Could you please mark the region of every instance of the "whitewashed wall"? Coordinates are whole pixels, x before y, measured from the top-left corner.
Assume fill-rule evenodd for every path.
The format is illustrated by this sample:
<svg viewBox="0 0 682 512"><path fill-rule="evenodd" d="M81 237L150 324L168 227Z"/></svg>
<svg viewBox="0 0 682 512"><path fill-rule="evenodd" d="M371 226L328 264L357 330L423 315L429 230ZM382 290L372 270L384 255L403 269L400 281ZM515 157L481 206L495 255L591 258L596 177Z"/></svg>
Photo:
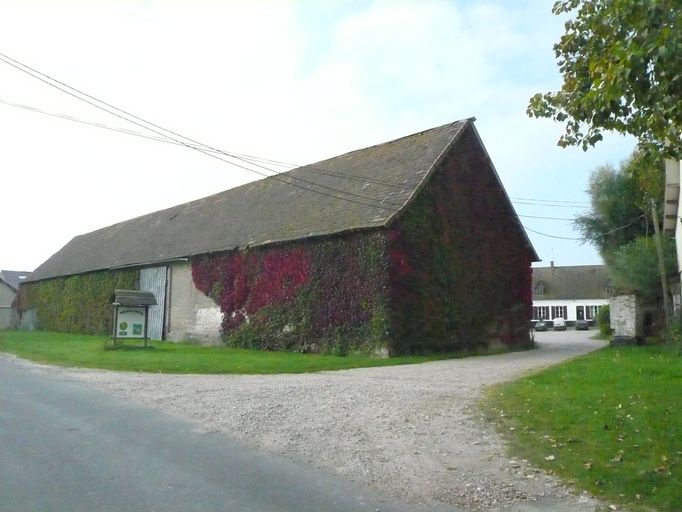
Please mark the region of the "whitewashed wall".
<svg viewBox="0 0 682 512"><path fill-rule="evenodd" d="M189 341L204 344L221 344L220 329L222 319L222 312L214 301L196 289L192 280L191 269L188 262L179 262L171 265L168 305L168 330L167 339L171 341Z"/></svg>
<svg viewBox="0 0 682 512"><path fill-rule="evenodd" d="M540 306L547 306L550 310L550 317L547 318L551 320L551 312L552 306L565 306L567 309L566 321L573 321L577 320L577 307L582 305L584 309L589 306L601 306L608 305L609 301L605 299L574 299L572 300L533 300L533 306L539 307Z"/></svg>
<svg viewBox="0 0 682 512"><path fill-rule="evenodd" d="M621 295L610 299L610 317L611 327L614 337L624 337L633 338L643 335L643 324L641 320L642 312L634 295Z"/></svg>

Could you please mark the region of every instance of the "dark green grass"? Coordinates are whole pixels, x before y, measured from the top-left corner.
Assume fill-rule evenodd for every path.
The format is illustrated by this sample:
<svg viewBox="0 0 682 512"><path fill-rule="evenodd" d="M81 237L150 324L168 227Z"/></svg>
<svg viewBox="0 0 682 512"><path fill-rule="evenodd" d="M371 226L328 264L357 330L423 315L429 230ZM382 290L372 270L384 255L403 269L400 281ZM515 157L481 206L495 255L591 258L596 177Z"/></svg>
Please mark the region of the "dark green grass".
<svg viewBox="0 0 682 512"><path fill-rule="evenodd" d="M143 343L126 341L126 348L114 350L106 349L112 343L108 337L45 332L0 331L0 351L7 352L35 361L67 366L109 369L113 370L176 373L212 373L253 374L298 373L417 363L447 358L454 355L415 356L388 358L381 358L359 355L339 356L295 353L291 352L270 352L229 348L222 346L202 346L153 341L147 350L140 349Z"/></svg>
<svg viewBox="0 0 682 512"><path fill-rule="evenodd" d="M661 346L607 348L512 383L498 386L491 390L483 403L484 408L510 442L514 453L584 489L613 503L625 504L634 510L682 511L682 359L677 351Z"/></svg>

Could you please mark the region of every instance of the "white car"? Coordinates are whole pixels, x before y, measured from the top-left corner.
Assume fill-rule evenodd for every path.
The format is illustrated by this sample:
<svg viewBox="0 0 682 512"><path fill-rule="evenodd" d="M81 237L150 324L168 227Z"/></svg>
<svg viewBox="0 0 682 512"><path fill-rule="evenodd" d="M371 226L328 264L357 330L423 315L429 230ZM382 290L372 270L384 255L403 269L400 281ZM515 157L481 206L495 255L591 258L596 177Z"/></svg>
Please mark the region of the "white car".
<svg viewBox="0 0 682 512"><path fill-rule="evenodd" d="M553 327L555 331L564 330L566 330L566 323L564 318L558 317L553 319Z"/></svg>

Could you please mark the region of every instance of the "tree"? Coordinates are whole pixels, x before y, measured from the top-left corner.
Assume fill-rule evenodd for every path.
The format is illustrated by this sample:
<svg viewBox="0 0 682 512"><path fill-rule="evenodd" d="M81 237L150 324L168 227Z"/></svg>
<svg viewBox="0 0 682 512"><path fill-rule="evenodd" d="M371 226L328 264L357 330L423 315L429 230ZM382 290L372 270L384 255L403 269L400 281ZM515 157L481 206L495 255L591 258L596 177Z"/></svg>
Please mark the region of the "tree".
<svg viewBox="0 0 682 512"><path fill-rule="evenodd" d="M585 150L602 139L602 131L609 130L635 135L641 147L647 147L652 152L664 151L668 156L682 158L682 4L679 0L562 0L554 2L553 13L560 16L575 11L575 18L565 22L565 33L554 47L560 70L563 76L563 84L560 91L534 95L531 99L527 111L530 116L549 118L566 123L565 132L558 141L559 146L580 146Z"/></svg>
<svg viewBox="0 0 682 512"><path fill-rule="evenodd" d="M621 164L617 171L612 165L601 166L592 173L588 191L590 195L592 209L590 213L577 218L575 224L585 239L597 247L605 261L609 262L612 252L640 237L653 234L653 226L650 217L652 199L659 208L662 204L664 183L662 173L656 172L660 167L660 159L655 159L648 153L636 151L630 158Z"/></svg>
<svg viewBox="0 0 682 512"><path fill-rule="evenodd" d="M637 292L646 302L660 304L663 299L661 284L658 269L658 256L653 238L640 237L614 251L609 259L609 271L616 286L623 290ZM669 237L664 237L663 242L664 260L667 268L675 268L676 262L674 241Z"/></svg>

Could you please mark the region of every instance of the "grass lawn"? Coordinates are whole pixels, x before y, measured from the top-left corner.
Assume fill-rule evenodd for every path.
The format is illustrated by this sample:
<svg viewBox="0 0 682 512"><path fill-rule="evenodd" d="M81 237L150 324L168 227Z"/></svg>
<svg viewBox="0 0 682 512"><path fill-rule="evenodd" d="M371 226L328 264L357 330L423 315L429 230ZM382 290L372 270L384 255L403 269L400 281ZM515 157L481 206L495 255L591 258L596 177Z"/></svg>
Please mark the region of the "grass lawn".
<svg viewBox="0 0 682 512"><path fill-rule="evenodd" d="M515 382L491 388L482 405L510 443L513 453L604 499L610 504L626 505L632 510L682 511L682 358L677 352L662 346L607 348Z"/></svg>
<svg viewBox="0 0 682 512"><path fill-rule="evenodd" d="M256 374L299 373L366 367L408 364L453 357L449 355L419 356L384 358L354 355L344 356L305 354L289 352L270 352L229 348L222 346L203 346L154 341L149 344L154 348L146 350L131 348L107 351L104 346L112 344L108 337L34 331L0 331L0 352L7 352L35 361L59 365L129 371L176 373ZM142 346L142 340L136 344Z"/></svg>

